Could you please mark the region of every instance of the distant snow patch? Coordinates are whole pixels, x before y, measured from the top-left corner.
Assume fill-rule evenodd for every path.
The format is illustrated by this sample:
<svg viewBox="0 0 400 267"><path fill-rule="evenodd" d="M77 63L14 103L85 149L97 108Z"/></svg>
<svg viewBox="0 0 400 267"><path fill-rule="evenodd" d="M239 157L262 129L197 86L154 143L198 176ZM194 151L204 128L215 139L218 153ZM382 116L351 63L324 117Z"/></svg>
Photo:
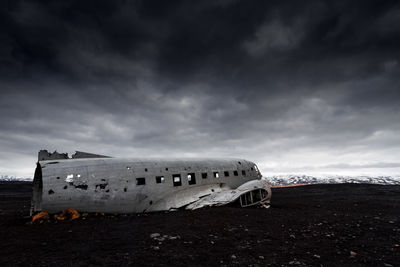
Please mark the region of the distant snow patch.
<svg viewBox="0 0 400 267"><path fill-rule="evenodd" d="M263 179L267 181L272 185L282 185L305 184L327 184L350 183L366 183L370 184L391 185L400 185L400 176L351 176L329 175L319 176L299 175L289 174L287 175L278 175L263 177Z"/></svg>

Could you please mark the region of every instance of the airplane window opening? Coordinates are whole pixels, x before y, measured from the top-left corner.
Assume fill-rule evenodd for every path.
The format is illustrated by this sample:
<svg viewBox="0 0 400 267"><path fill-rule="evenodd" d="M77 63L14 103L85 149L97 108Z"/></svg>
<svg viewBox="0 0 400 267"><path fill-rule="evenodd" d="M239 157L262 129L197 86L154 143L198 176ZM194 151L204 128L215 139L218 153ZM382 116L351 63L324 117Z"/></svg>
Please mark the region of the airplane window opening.
<svg viewBox="0 0 400 267"><path fill-rule="evenodd" d="M242 207L244 207L252 204L251 193L249 192L246 193L240 196L240 202Z"/></svg>
<svg viewBox="0 0 400 267"><path fill-rule="evenodd" d="M254 170L252 166L251 169L252 172Z"/></svg>
<svg viewBox="0 0 400 267"><path fill-rule="evenodd" d="M202 173L202 179L206 179L207 177L207 173Z"/></svg>
<svg viewBox="0 0 400 267"><path fill-rule="evenodd" d="M166 171L168 171L168 168L165 168Z"/></svg>
<svg viewBox="0 0 400 267"><path fill-rule="evenodd" d="M227 177L229 176L229 172L228 171L224 171L224 176Z"/></svg>
<svg viewBox="0 0 400 267"><path fill-rule="evenodd" d="M238 163L241 164L240 160Z"/></svg>
<svg viewBox="0 0 400 267"><path fill-rule="evenodd" d="M261 190L261 195L262 199L265 199L267 196L267 192L265 190Z"/></svg>
<svg viewBox="0 0 400 267"><path fill-rule="evenodd" d="M189 185L191 185L196 184L195 173L189 173L187 176L188 181Z"/></svg>
<svg viewBox="0 0 400 267"><path fill-rule="evenodd" d="M149 171L147 170L149 169L145 168L145 172Z"/></svg>
<svg viewBox="0 0 400 267"><path fill-rule="evenodd" d="M156 176L156 183L165 183L165 179L164 176Z"/></svg>
<svg viewBox="0 0 400 267"><path fill-rule="evenodd" d="M145 185L145 178L136 178L136 185Z"/></svg>
<svg viewBox="0 0 400 267"><path fill-rule="evenodd" d="M234 176L238 176L238 171L234 171Z"/></svg>
<svg viewBox="0 0 400 267"><path fill-rule="evenodd" d="M181 186L182 184L181 179L181 175L179 174L174 174L173 177L173 186Z"/></svg>
<svg viewBox="0 0 400 267"><path fill-rule="evenodd" d="M246 203L248 204L252 204L253 203L252 199L252 195L251 192L249 192L245 194L246 199Z"/></svg>
<svg viewBox="0 0 400 267"><path fill-rule="evenodd" d="M219 173L217 172L213 172L214 176L214 178L219 178Z"/></svg>
<svg viewBox="0 0 400 267"><path fill-rule="evenodd" d="M74 175L72 174L67 175L67 178L65 180L66 182L71 183L72 183L74 179L73 180Z"/></svg>
<svg viewBox="0 0 400 267"><path fill-rule="evenodd" d="M242 170L242 175L245 176L246 176L246 174L245 170Z"/></svg>
<svg viewBox="0 0 400 267"><path fill-rule="evenodd" d="M253 196L252 194L252 197L254 202L258 202L262 200L261 193L260 191L262 190L256 190L252 191Z"/></svg>

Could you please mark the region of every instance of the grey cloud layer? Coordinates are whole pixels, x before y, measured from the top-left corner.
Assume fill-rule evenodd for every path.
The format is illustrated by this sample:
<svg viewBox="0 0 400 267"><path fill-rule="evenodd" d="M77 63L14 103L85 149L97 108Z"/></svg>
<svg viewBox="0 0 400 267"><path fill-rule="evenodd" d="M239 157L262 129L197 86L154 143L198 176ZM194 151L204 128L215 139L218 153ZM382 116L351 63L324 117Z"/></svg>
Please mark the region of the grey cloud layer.
<svg viewBox="0 0 400 267"><path fill-rule="evenodd" d="M1 4L0 19L0 118L2 122L0 126L0 172L27 173L38 149L45 148L71 152L75 149L120 156L240 156L259 162L266 170L272 165L275 170L301 166L335 166L371 164L397 164L400 153L399 125L400 83L400 29L400 5L394 1L345 2L317 1L303 3L264 1L201 1L194 3L175 1L79 1L47 2L14 1ZM9 158L11 154L25 158L20 171L15 157Z"/></svg>

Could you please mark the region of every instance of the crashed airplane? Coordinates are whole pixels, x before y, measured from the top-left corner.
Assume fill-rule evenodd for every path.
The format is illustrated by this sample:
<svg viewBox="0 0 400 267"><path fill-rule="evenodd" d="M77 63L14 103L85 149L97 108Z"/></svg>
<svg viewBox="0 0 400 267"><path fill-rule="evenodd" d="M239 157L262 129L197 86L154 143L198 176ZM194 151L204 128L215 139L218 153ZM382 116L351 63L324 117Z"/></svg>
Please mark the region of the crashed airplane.
<svg viewBox="0 0 400 267"><path fill-rule="evenodd" d="M243 159L203 159L191 158L171 159L163 158L159 159L153 158L113 158L101 155L82 152L77 151L70 159L66 153L50 153L46 150L40 150L33 184L33 192L31 213L43 211L53 213L69 208L73 208L81 212L132 213L163 211L182 209L196 209L208 206L220 206L232 203L237 203L243 207L269 204L271 196L271 189L269 184L263 180L260 171L254 163Z"/></svg>

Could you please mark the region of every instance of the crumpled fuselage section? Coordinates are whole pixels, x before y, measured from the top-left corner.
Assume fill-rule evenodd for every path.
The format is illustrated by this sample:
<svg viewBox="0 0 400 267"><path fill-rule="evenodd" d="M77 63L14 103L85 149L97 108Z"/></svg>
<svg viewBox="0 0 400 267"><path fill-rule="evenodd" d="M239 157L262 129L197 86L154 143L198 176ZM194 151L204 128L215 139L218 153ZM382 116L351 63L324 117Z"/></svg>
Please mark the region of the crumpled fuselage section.
<svg viewBox="0 0 400 267"><path fill-rule="evenodd" d="M228 204L239 200L240 205L243 207L258 205L264 205L270 203L271 190L269 185L263 180L252 180L247 182L235 189L227 190L222 190L218 192L211 194L192 203L185 208L188 209L196 209L208 206L220 206Z"/></svg>

